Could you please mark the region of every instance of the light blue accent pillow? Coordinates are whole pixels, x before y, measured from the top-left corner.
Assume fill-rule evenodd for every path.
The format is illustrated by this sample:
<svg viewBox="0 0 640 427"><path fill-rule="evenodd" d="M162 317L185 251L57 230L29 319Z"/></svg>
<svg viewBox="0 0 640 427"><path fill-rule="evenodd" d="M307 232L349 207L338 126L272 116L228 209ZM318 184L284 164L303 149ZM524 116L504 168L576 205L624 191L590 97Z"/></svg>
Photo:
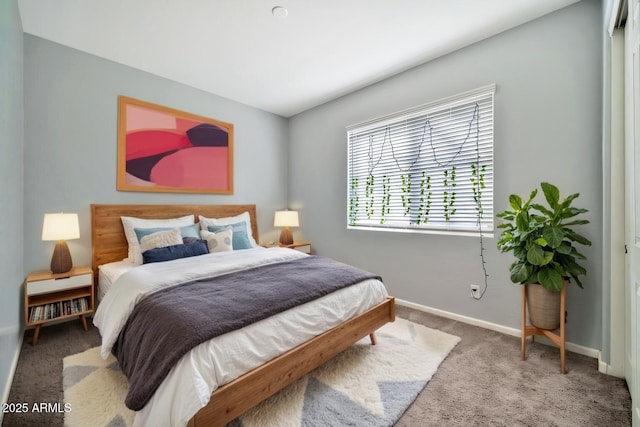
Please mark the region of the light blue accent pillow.
<svg viewBox="0 0 640 427"><path fill-rule="evenodd" d="M229 226L232 230L232 242L233 250L244 249L249 249L253 248L251 242L247 233L247 226L246 222L242 221L237 223L232 224L220 225L208 225L207 228L210 232L216 232L222 229L229 228Z"/></svg>
<svg viewBox="0 0 640 427"><path fill-rule="evenodd" d="M200 239L199 230L197 224L190 225L179 227L165 227L143 228L134 228L138 241L141 242L142 238L146 236L157 232L170 230L175 228L179 228L182 238L189 237L193 237L199 240Z"/></svg>

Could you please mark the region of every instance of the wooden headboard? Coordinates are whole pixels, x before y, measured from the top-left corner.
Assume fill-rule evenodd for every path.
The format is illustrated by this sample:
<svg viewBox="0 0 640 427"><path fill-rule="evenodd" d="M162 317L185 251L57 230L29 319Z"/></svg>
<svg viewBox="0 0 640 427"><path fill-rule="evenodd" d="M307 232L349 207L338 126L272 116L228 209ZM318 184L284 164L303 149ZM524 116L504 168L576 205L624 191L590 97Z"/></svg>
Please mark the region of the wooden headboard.
<svg viewBox="0 0 640 427"><path fill-rule="evenodd" d="M256 206L251 204L245 205L129 205L107 204L91 204L92 266L95 278L97 279L98 266L106 263L120 261L128 256L128 246L120 216L127 216L150 219L162 219L173 218L193 214L197 223L198 215L210 218L218 218L234 216L249 211L254 239L259 242L256 213Z"/></svg>

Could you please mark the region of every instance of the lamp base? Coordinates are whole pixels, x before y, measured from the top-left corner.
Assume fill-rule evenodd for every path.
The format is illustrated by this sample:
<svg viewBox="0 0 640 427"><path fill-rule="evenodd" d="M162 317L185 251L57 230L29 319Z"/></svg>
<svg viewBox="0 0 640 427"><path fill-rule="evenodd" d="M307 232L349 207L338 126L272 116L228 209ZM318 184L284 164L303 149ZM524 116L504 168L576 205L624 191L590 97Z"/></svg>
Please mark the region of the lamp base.
<svg viewBox="0 0 640 427"><path fill-rule="evenodd" d="M52 257L50 266L52 273L59 274L67 272L71 270L72 266L72 261L70 252L67 245L66 241L60 239L56 244Z"/></svg>
<svg viewBox="0 0 640 427"><path fill-rule="evenodd" d="M293 244L294 243L293 236L289 227L285 227L281 232L279 241L280 245L284 246Z"/></svg>

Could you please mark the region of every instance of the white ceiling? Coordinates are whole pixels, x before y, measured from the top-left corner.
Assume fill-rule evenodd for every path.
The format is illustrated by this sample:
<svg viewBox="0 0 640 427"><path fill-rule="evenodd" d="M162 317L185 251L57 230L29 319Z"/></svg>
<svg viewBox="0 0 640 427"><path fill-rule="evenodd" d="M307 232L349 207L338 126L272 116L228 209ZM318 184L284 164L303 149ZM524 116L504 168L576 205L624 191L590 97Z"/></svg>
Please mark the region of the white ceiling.
<svg viewBox="0 0 640 427"><path fill-rule="evenodd" d="M286 117L293 115L458 49L574 3L579 0L242 0L58 0L54 1L18 0L24 33L31 34ZM286 19L272 15L273 6L283 6L289 11Z"/></svg>

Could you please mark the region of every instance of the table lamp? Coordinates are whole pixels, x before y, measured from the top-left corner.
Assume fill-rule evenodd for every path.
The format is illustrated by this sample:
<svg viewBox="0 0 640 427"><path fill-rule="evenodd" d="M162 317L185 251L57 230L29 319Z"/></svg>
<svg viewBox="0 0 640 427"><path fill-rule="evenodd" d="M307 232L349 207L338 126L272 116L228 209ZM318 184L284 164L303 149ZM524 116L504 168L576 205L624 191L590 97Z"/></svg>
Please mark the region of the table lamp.
<svg viewBox="0 0 640 427"><path fill-rule="evenodd" d="M299 225L298 212L286 210L286 211L275 211L274 227L284 227L281 232L279 241L280 245L289 245L293 244L293 236L290 227L298 227Z"/></svg>
<svg viewBox="0 0 640 427"><path fill-rule="evenodd" d="M80 237L79 230L78 215L73 213L47 213L44 217L42 236L42 241L56 241L55 249L52 256L50 268L54 274L60 274L70 271L72 267L72 262L71 255L66 240L77 239Z"/></svg>

